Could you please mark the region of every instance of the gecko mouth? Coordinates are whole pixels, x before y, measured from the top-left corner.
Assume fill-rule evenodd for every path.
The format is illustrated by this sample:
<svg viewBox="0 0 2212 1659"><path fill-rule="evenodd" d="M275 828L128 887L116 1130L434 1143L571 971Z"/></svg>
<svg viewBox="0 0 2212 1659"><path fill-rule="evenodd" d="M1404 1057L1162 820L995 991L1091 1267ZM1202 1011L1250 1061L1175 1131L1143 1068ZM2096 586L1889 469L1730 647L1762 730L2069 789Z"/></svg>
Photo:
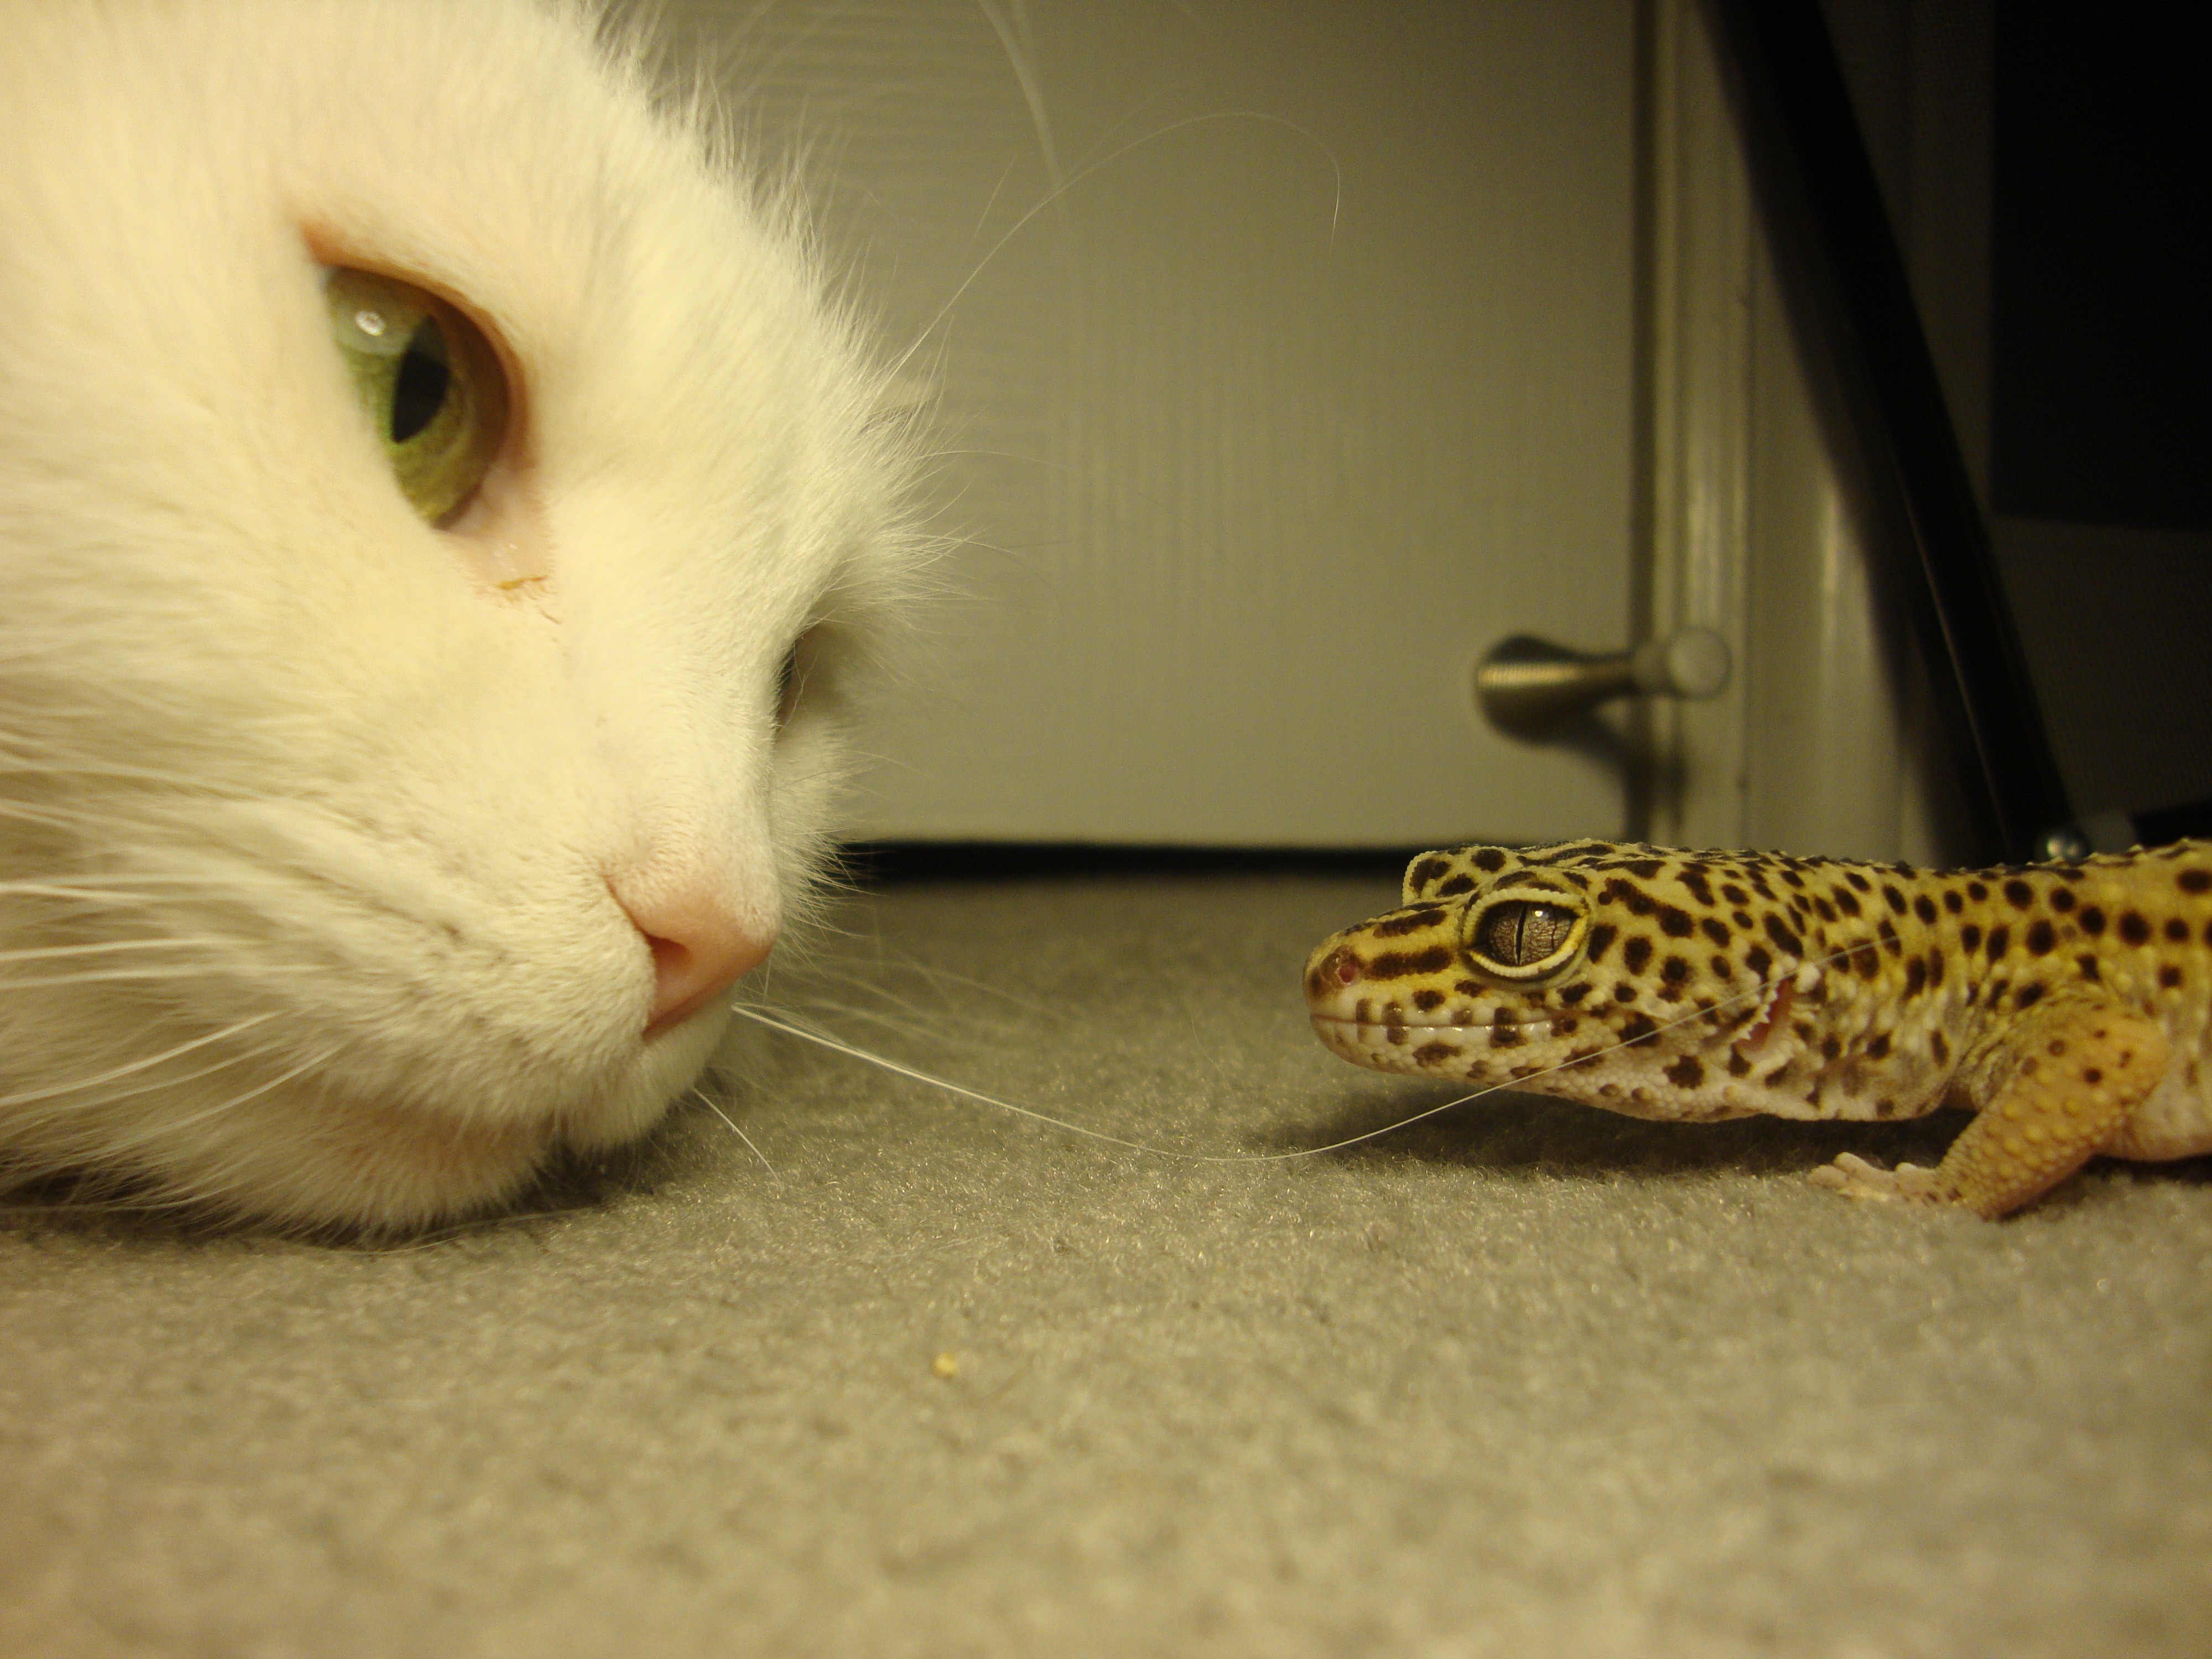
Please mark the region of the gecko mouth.
<svg viewBox="0 0 2212 1659"><path fill-rule="evenodd" d="M1399 1030L1428 1032L1461 1032L1474 1033L1501 1029L1521 1030L1549 1026L1553 1021L1549 1018L1508 1021L1484 1020L1462 1023L1421 1020L1364 1020L1351 1017L1316 1013L1310 1013L1310 1018L1317 1028L1325 1026L1349 1031L1372 1030Z"/></svg>

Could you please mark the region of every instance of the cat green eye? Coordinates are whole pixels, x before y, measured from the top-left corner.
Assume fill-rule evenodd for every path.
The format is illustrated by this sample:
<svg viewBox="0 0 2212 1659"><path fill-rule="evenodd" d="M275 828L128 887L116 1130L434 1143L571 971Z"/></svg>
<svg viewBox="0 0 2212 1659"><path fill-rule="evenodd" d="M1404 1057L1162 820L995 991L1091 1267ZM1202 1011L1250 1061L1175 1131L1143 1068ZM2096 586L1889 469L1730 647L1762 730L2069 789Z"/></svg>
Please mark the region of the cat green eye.
<svg viewBox="0 0 2212 1659"><path fill-rule="evenodd" d="M478 328L450 304L396 278L339 267L325 278L325 295L336 342L404 496L422 518L435 526L450 522L468 502L501 450L507 420L507 387L496 354Z"/></svg>

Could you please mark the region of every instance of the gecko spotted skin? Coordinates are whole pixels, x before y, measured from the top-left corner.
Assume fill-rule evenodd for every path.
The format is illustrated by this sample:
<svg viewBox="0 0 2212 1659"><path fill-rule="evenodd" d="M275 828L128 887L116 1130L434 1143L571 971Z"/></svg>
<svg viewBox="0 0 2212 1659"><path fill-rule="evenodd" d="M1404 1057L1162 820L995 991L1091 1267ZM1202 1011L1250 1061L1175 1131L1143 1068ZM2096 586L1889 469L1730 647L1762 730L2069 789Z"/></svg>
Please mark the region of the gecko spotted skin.
<svg viewBox="0 0 2212 1659"><path fill-rule="evenodd" d="M1305 969L1308 1007L1321 1040L1345 1059L1382 1070L1546 1093L1645 1118L1701 1122L1758 1114L1802 1119L1894 1120L1955 1104L1978 1114L1935 1170L1882 1170L1847 1154L1811 1177L1848 1195L1948 1203L1993 1218L2033 1200L2098 1153L2156 1161L2212 1152L2206 1044L2212 1012L2212 842L2196 842L2069 863L1948 872L1769 854L1680 851L1584 840L1525 850L1474 846L1421 854L1406 872L1402 907L1322 941Z"/></svg>

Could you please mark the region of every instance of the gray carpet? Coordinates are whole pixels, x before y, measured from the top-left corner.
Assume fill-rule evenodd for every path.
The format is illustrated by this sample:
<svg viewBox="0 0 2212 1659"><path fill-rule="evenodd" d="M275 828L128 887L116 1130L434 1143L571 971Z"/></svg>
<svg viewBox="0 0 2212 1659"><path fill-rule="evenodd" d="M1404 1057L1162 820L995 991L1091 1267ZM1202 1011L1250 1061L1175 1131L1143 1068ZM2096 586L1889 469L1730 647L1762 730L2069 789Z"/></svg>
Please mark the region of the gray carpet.
<svg viewBox="0 0 2212 1659"><path fill-rule="evenodd" d="M638 1156L577 1173L523 1217L395 1249L322 1246L18 1208L0 1231L0 1650L10 1655L2173 1655L2212 1653L2212 1189L2203 1166L2099 1168L2057 1200L2004 1224L1850 1206L1803 1186L1798 1173L1845 1147L1927 1158L1956 1125L1668 1127L1551 1103L1493 1099L1347 1152L1292 1162L1183 1163L1085 1143L764 1035L746 1039L726 1109L773 1170L696 1108ZM1305 1031L1295 981L1310 943L1392 900L1373 880L1249 876L909 886L850 907L846 939L771 991L861 1041L1100 1130L1198 1152L1262 1152L1338 1137L1445 1097L1336 1062Z"/></svg>

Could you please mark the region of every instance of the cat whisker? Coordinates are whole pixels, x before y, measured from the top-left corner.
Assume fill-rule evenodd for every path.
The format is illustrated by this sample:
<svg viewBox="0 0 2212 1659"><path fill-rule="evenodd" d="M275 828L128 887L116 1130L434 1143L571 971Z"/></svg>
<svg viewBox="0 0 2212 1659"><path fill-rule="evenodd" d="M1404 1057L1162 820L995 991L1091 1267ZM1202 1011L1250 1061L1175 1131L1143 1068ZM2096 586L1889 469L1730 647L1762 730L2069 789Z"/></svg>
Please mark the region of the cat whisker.
<svg viewBox="0 0 2212 1659"><path fill-rule="evenodd" d="M1053 186L993 244L919 332L912 344L893 359L890 373L898 374L928 337L939 328L994 258L1032 221L1092 174L1144 147L1182 130L1218 122L1247 120L1283 127L1313 143L1328 161L1334 178L1328 240L1333 246L1341 214L1343 168L1335 154L1315 132L1285 118L1260 111L1230 111L1193 116L1163 125L1088 162Z"/></svg>
<svg viewBox="0 0 2212 1659"><path fill-rule="evenodd" d="M784 1184L779 1173L751 1139L702 1089L696 1087L690 1091L691 1095L724 1122L760 1163L779 1186Z"/></svg>
<svg viewBox="0 0 2212 1659"><path fill-rule="evenodd" d="M253 1016L156 1053L73 1083L0 1096L0 1108L9 1108L105 1086L108 1083L161 1066L180 1056L236 1036L277 1018L274 1012Z"/></svg>
<svg viewBox="0 0 2212 1659"><path fill-rule="evenodd" d="M242 940L219 937L179 937L0 950L0 963L125 953L136 951L240 946Z"/></svg>
<svg viewBox="0 0 2212 1659"><path fill-rule="evenodd" d="M1492 1084L1370 1130L1316 1146L1261 1153L1200 1153L1139 1142L994 1097L876 1054L746 1004L732 1003L730 1011L764 1026L986 1105L1096 1141L1176 1161L1215 1164L1285 1162L1339 1152L1370 1141L1496 1093L1524 1091L1531 1082L1595 1060L1632 1044L1625 1042L1546 1067L1526 1077ZM1649 1042L1656 1034L1707 1018L1717 1009L1757 1000L1809 968L1822 967L1849 957L1863 946L1856 945L1800 963L1790 974L1766 978L1745 992L1717 1001L1711 1009L1698 1009L1658 1024L1638 1042Z"/></svg>
<svg viewBox="0 0 2212 1659"><path fill-rule="evenodd" d="M167 967L126 968L32 977L0 976L0 992L108 982L130 981L143 982L185 978L204 978L208 972L204 965L194 963ZM260 976L291 979L303 973L325 971L320 965L289 963L280 965L268 963L258 969ZM242 976L244 970L234 968L228 970L233 977Z"/></svg>

